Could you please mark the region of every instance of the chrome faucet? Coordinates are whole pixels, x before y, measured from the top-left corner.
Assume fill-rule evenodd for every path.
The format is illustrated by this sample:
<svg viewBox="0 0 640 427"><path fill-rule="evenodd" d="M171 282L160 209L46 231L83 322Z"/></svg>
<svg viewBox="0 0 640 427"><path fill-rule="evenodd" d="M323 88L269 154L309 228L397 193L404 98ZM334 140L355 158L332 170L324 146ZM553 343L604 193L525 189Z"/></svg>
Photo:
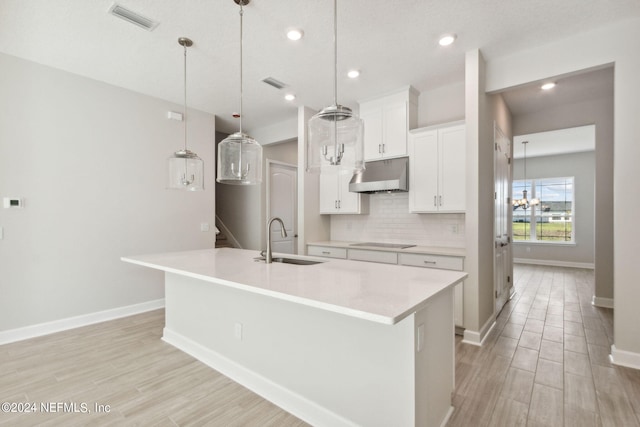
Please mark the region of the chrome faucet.
<svg viewBox="0 0 640 427"><path fill-rule="evenodd" d="M265 263L272 263L272 259L271 228L273 222L278 221L281 226L281 235L283 238L288 236L287 235L283 221L278 217L273 217L268 221L267 226L267 247L265 257Z"/></svg>

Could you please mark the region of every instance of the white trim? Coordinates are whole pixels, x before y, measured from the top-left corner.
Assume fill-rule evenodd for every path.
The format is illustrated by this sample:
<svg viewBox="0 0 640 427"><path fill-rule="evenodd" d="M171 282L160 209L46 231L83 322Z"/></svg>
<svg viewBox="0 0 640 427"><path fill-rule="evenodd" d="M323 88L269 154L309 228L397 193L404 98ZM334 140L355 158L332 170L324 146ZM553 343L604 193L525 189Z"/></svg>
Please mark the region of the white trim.
<svg viewBox="0 0 640 427"><path fill-rule="evenodd" d="M164 298L151 301L87 314L53 321L9 330L4 331L0 331L0 345L11 343L50 334L93 324L154 310L164 308L165 302Z"/></svg>
<svg viewBox="0 0 640 427"><path fill-rule="evenodd" d="M614 307L614 299L612 298L597 297L593 294L592 301L592 305L598 307L606 308L610 308L613 309Z"/></svg>
<svg viewBox="0 0 640 427"><path fill-rule="evenodd" d="M636 353L617 349L615 345L612 345L610 358L612 363L616 365L627 367L635 369L640 369L640 353Z"/></svg>
<svg viewBox="0 0 640 427"><path fill-rule="evenodd" d="M451 405L440 426L441 427L446 427L453 413L455 408L452 406Z"/></svg>
<svg viewBox="0 0 640 427"><path fill-rule="evenodd" d="M479 331L470 331L469 329L465 329L462 342L468 344L479 346L482 346L486 338L496 324L495 320L495 316L491 316Z"/></svg>
<svg viewBox="0 0 640 427"><path fill-rule="evenodd" d="M549 260L527 259L518 258L514 258L512 262L519 264L524 264L541 265L563 267L577 268L590 269L595 269L594 263L586 263L563 261Z"/></svg>
<svg viewBox="0 0 640 427"><path fill-rule="evenodd" d="M314 426L335 426L356 427L354 423L300 395L256 373L218 353L199 344L188 338L165 327L163 331L162 340L197 359L212 368L297 417Z"/></svg>

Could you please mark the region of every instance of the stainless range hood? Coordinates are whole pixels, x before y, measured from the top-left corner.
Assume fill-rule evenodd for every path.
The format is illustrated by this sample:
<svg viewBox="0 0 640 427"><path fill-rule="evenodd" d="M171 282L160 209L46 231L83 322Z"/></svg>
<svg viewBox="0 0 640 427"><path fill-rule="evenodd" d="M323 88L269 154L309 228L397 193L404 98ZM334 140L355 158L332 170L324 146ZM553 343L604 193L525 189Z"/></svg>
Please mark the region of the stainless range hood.
<svg viewBox="0 0 640 427"><path fill-rule="evenodd" d="M404 192L408 191L408 157L397 158L366 162L364 171L353 176L349 184L349 192L366 193L395 192Z"/></svg>

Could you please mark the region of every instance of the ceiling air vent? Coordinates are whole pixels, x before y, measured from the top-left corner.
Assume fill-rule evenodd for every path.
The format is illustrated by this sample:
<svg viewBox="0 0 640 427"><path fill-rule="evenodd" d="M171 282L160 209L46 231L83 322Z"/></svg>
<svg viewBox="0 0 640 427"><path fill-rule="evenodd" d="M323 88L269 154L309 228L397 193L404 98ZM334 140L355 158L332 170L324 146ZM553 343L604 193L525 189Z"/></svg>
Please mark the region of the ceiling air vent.
<svg viewBox="0 0 640 427"><path fill-rule="evenodd" d="M267 84L274 87L279 90L288 87L288 85L276 79L271 77L268 77L262 80L262 81Z"/></svg>
<svg viewBox="0 0 640 427"><path fill-rule="evenodd" d="M136 25L149 31L154 30L159 24L159 23L130 10L123 7L119 5L114 3L111 7L108 12L113 15L126 21Z"/></svg>

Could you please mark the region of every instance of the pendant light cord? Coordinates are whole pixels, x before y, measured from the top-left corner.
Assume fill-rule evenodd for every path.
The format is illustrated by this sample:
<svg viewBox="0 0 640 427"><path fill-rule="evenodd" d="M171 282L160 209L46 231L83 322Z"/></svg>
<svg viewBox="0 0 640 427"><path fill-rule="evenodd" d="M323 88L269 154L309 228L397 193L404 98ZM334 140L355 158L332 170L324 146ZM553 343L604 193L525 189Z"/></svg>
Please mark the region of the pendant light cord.
<svg viewBox="0 0 640 427"><path fill-rule="evenodd" d="M243 2L240 2L240 13L239 11L240 17L240 112L239 123L240 133L242 134L243 107Z"/></svg>
<svg viewBox="0 0 640 427"><path fill-rule="evenodd" d="M183 45L184 49L184 66L183 70L184 74L183 79L184 77L184 106L183 110L184 126L184 149L186 152L187 146L187 48L186 43Z"/></svg>
<svg viewBox="0 0 640 427"><path fill-rule="evenodd" d="M337 0L334 0L334 105L338 106L337 101Z"/></svg>

